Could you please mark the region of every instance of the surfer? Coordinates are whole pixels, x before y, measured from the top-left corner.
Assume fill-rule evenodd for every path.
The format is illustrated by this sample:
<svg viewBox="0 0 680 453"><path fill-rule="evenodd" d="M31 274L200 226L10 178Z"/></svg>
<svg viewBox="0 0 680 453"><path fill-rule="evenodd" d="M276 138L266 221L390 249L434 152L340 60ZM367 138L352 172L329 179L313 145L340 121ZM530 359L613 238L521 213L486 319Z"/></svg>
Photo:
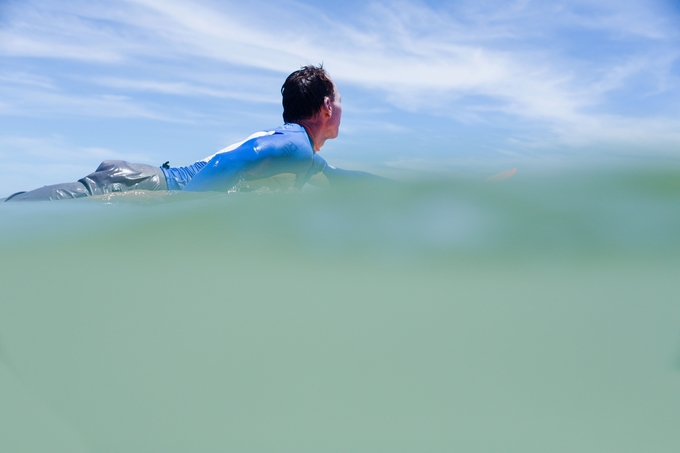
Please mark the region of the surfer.
<svg viewBox="0 0 680 453"><path fill-rule="evenodd" d="M77 181L47 186L27 192L19 192L7 197L6 201L60 200L135 190L231 191L244 181L260 180L283 174L293 174L295 179L294 187L301 188L313 176L320 173L326 177L331 185L350 180L383 179L365 172L342 170L329 165L317 154L327 140L337 138L342 114L341 97L335 84L320 65L303 67L289 75L281 88L284 126L255 133L243 141L232 145L191 165L182 167L171 167L168 162L159 167L116 160L106 160L92 173Z"/></svg>

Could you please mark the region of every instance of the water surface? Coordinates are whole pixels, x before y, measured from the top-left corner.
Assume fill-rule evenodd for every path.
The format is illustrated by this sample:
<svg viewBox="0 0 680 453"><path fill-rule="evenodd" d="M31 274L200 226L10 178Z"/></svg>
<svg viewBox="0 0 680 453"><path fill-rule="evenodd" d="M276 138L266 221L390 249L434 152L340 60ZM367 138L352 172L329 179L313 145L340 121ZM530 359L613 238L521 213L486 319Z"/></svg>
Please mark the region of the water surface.
<svg viewBox="0 0 680 453"><path fill-rule="evenodd" d="M207 451L317 451L603 452L676 451L680 434L680 173L673 168L517 176L504 182L473 182L452 178L340 190L270 191L223 194L142 193L63 202L0 204L0 446L2 451L164 452Z"/></svg>

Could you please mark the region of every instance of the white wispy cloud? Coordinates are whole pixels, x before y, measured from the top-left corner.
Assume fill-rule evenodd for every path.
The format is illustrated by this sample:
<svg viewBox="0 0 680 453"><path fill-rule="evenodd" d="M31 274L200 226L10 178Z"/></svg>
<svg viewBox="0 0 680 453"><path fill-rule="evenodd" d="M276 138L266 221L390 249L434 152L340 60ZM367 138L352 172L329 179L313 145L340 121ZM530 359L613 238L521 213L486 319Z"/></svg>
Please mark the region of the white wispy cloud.
<svg viewBox="0 0 680 453"><path fill-rule="evenodd" d="M91 79L90 82L102 86L137 91L159 93L180 96L203 96L230 99L235 99L248 102L267 103L273 103L280 104L279 100L261 93L241 90L220 88L208 85L199 85L183 81L178 81L172 82L153 80L143 80L126 78L106 77L97 78Z"/></svg>
<svg viewBox="0 0 680 453"><path fill-rule="evenodd" d="M5 102L0 105L0 114L19 116L49 117L57 115L67 115L91 117L116 118L139 118L173 122L192 121L190 112L172 115L165 111L163 107L150 108L139 103L127 96L112 94L99 94L85 95L53 90L42 90L38 91L10 85L0 87L0 94Z"/></svg>
<svg viewBox="0 0 680 453"><path fill-rule="evenodd" d="M148 161L149 157L142 154L124 154L108 148L74 146L62 137L30 137L13 135L0 137L0 147L3 151L5 157L15 155L29 156L44 161L48 161L52 164L70 162L96 162L107 159L132 159L136 161Z"/></svg>

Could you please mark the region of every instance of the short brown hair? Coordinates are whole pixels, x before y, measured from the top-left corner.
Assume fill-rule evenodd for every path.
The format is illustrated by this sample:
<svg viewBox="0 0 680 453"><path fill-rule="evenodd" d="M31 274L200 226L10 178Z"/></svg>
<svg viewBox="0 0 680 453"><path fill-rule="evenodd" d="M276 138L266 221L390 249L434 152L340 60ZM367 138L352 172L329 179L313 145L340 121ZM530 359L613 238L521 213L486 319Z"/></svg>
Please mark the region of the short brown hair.
<svg viewBox="0 0 680 453"><path fill-rule="evenodd" d="M323 105L325 96L333 99L335 94L333 83L321 64L318 66L305 66L289 75L286 79L281 89L283 110L283 118L284 122L289 123L296 122L300 120L311 118L320 110Z"/></svg>

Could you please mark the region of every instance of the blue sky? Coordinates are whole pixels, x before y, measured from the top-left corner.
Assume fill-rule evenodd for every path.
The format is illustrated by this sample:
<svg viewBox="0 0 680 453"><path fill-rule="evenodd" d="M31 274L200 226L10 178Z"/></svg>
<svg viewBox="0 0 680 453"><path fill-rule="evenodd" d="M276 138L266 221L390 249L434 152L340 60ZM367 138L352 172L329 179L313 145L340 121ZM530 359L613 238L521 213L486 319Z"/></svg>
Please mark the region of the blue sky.
<svg viewBox="0 0 680 453"><path fill-rule="evenodd" d="M92 171L103 158L119 158L151 164L188 164L256 131L281 124L280 85L287 74L305 64L323 62L341 91L344 111L340 138L327 143L322 153L332 165L396 174L402 171L464 168L470 164L502 169L509 166L552 165L581 160L680 158L680 6L676 0L470 1L311 2L254 0L250 1L128 0L114 1L0 0L0 196L42 185L76 179Z"/></svg>

